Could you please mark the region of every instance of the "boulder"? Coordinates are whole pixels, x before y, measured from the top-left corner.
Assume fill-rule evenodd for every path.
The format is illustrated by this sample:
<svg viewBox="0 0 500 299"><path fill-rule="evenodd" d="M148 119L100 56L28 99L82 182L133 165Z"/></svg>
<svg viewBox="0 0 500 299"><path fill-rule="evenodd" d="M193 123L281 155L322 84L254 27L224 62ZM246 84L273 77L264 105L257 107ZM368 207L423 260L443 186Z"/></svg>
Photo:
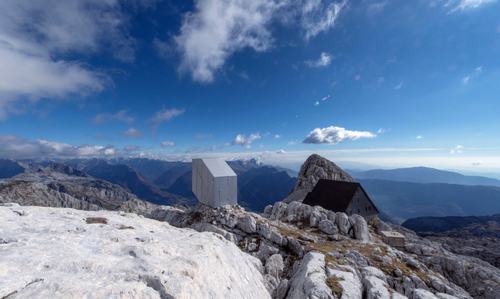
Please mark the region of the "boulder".
<svg viewBox="0 0 500 299"><path fill-rule="evenodd" d="M319 230L326 234L331 235L336 234L338 233L338 229L334 222L330 221L332 220L328 220L324 219L326 220L321 220L318 225Z"/></svg>
<svg viewBox="0 0 500 299"><path fill-rule="evenodd" d="M274 254L268 258L265 264L265 272L279 279L283 273L284 267L283 257L279 254Z"/></svg>
<svg viewBox="0 0 500 299"><path fill-rule="evenodd" d="M272 220L278 220L282 218L286 215L287 208L287 204L279 201L275 203L272 209L271 214L269 218Z"/></svg>
<svg viewBox="0 0 500 299"><path fill-rule="evenodd" d="M329 278L335 278L339 285L342 290L342 299L357 299L362 298L363 290L362 284L360 279L357 273L356 269L350 266L346 266L341 270L328 268L327 273Z"/></svg>
<svg viewBox="0 0 500 299"><path fill-rule="evenodd" d="M367 223L364 217L355 214L349 217L354 231L354 235L355 239L365 242L367 242L370 240L370 236Z"/></svg>
<svg viewBox="0 0 500 299"><path fill-rule="evenodd" d="M288 279L282 279L279 284L272 294L274 299L284 299L288 290L289 283Z"/></svg>
<svg viewBox="0 0 500 299"><path fill-rule="evenodd" d="M411 294L411 299L438 299L432 292L422 289L414 289Z"/></svg>
<svg viewBox="0 0 500 299"><path fill-rule="evenodd" d="M388 289L388 285L382 280L377 277L373 276L368 276L363 279L363 283L365 290L366 295L366 299L382 299L389 298L391 297L390 293Z"/></svg>
<svg viewBox="0 0 500 299"><path fill-rule="evenodd" d="M255 218L249 215L250 214L246 214L238 218L237 227L238 228L244 232L251 234L256 232L256 222Z"/></svg>
<svg viewBox="0 0 500 299"><path fill-rule="evenodd" d="M325 262L325 257L323 254L316 252L309 252L304 257L300 263L297 270L290 281L290 287L287 298L290 299L303 299L310 298L333 299L334 297L332 291L326 283Z"/></svg>
<svg viewBox="0 0 500 299"><path fill-rule="evenodd" d="M348 235L350 227L350 223L347 214L346 214L342 212L338 212L337 214L336 212L336 223L341 234L346 235Z"/></svg>

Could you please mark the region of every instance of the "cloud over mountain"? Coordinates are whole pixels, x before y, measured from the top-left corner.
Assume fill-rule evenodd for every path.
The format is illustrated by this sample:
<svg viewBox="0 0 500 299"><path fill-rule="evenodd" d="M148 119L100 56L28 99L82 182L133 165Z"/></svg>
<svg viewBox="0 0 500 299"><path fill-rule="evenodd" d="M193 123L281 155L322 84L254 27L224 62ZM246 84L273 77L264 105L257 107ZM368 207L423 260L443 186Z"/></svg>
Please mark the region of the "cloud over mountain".
<svg viewBox="0 0 500 299"><path fill-rule="evenodd" d="M310 132L308 136L303 140L303 143L316 144L336 144L348 140L357 140L363 138L373 138L377 136L376 134L368 131L358 131L348 130L343 127L332 126L324 128L316 128Z"/></svg>

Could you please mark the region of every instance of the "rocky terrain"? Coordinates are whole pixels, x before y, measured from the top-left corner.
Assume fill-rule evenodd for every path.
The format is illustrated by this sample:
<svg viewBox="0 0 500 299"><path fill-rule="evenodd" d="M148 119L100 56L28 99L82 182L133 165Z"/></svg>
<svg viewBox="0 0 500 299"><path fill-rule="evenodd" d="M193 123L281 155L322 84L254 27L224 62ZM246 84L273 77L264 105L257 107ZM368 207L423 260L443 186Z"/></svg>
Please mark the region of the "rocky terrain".
<svg viewBox="0 0 500 299"><path fill-rule="evenodd" d="M442 244L448 250L454 253L476 257L488 262L500 269L500 214L490 216L466 217L423 217L410 219L404 222L403 226L416 231L419 235L431 240L437 241Z"/></svg>
<svg viewBox="0 0 500 299"><path fill-rule="evenodd" d="M166 223L143 218L134 214L105 211L82 211L71 209L32 207L23 207L16 205L0 206L0 298L190 298L269 298L261 271L262 267L257 259L240 251L237 246L216 234L208 233L199 233L193 230L175 228Z"/></svg>
<svg viewBox="0 0 500 299"><path fill-rule="evenodd" d="M411 299L460 298L498 298L500 294L500 270L488 263L476 258L453 253L440 243L424 238L401 226L388 224L376 218L368 222L361 216L335 212L303 204L298 197L287 196L287 200L267 206L262 214L252 213L239 206L224 206L216 209L201 205L190 208L158 207L151 205L140 213L155 220L118 212L83 212L72 210L14 206L0 207L1 215L0 232L0 267L8 271L0 271L0 277L10 277L9 283L0 285L0 296L28 298L33 294L55 294L56 289L94 297L199 298L345 298L407 298ZM290 195L297 194L312 187L321 178L353 180L333 163L317 155L312 155L301 169L297 183ZM57 254L76 261L65 266L73 272L66 272L46 260L52 260L52 255L44 256L39 264L35 246L38 241L44 243L44 252L54 250ZM381 231L397 231L405 236L404 246L392 247L384 242ZM62 253L50 246L61 246L57 237L71 238L69 253ZM18 267L27 263L21 256L28 256L32 267ZM101 274L106 281L116 280L116 284L99 282ZM43 224L32 229L32 221L39 221ZM56 217L54 229L49 225L51 217ZM84 281L81 285L71 286L73 281ZM16 232L22 232L26 237L16 237ZM2 259L4 251L8 253L9 259ZM195 291L187 290L191 283ZM60 228L65 221L70 224Z"/></svg>

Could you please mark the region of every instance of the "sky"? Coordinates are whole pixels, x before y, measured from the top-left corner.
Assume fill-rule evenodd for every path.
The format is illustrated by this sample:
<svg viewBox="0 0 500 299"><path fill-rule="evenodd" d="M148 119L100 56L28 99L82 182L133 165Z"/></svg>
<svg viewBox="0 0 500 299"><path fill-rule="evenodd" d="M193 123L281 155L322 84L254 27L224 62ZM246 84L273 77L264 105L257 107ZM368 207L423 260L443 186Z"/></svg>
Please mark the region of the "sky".
<svg viewBox="0 0 500 299"><path fill-rule="evenodd" d="M294 0L206 0L184 1L162 0L78 0L58 1L2 0L0 4L0 158L53 158L134 156L186 161L193 157L257 158L264 162L295 168L311 153L316 152L351 168L424 166L478 173L500 173L500 8L500 0L397 0L357 1Z"/></svg>

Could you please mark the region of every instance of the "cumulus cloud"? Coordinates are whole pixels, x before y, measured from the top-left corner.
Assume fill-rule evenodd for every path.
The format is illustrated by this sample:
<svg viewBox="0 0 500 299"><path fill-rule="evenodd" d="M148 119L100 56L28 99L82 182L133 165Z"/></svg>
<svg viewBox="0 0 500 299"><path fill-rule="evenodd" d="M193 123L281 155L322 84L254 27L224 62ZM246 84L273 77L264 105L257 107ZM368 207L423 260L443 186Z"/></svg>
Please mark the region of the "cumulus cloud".
<svg viewBox="0 0 500 299"><path fill-rule="evenodd" d="M161 142L160 145L162 148L173 147L175 146L175 142L169 140L165 140Z"/></svg>
<svg viewBox="0 0 500 299"><path fill-rule="evenodd" d="M111 121L123 122L128 124L132 124L135 120L134 117L133 117L129 115L127 110L121 110L115 113L105 113L99 114L94 117L93 122L97 124L100 124Z"/></svg>
<svg viewBox="0 0 500 299"><path fill-rule="evenodd" d="M6 117L18 101L23 100L36 101L47 98L62 98L70 94L85 94L102 90L106 84L107 78L101 73L80 62L69 58L71 54L92 53L112 48L111 53L123 60L132 60L134 53L134 41L127 33L127 19L122 10L121 1L113 0L104 1L98 0L70 0L66 1L50 0L42 1L2 0L0 4L0 80L0 117Z"/></svg>
<svg viewBox="0 0 500 299"><path fill-rule="evenodd" d="M126 137L135 138L139 138L143 136L143 133L139 130L133 127L128 129L123 133Z"/></svg>
<svg viewBox="0 0 500 299"><path fill-rule="evenodd" d="M153 127L153 130L157 130L160 125L173 119L174 118L179 116L185 113L185 109L181 109L175 108L170 109L162 108L162 109L158 111L151 117L150 122Z"/></svg>
<svg viewBox="0 0 500 299"><path fill-rule="evenodd" d="M271 45L271 34L266 26L271 20L272 15L278 6L274 1L262 0L247 1L239 0L211 0L203 1L197 0L195 6L195 12L186 14L179 35L175 37L175 41L182 54L182 60L179 70L183 72L190 72L193 80L201 82L211 82L215 71L221 68L228 56L241 49L250 48L256 51L264 51Z"/></svg>
<svg viewBox="0 0 500 299"><path fill-rule="evenodd" d="M27 140L16 136L4 135L0 137L0 156L8 158L18 159L29 158L64 158L87 157L100 157L113 156L118 154L118 150L112 146L90 145L86 145L76 146L65 143L58 142L41 139L35 141Z"/></svg>
<svg viewBox="0 0 500 299"><path fill-rule="evenodd" d="M252 143L257 140L260 139L261 139L261 135L259 133L255 133L248 136L241 134L236 135L233 141L233 145L240 145L246 148L250 148Z"/></svg>
<svg viewBox="0 0 500 299"><path fill-rule="evenodd" d="M336 144L348 140L357 140L363 138L373 138L378 135L368 131L356 131L348 130L344 128L335 126L331 126L324 128L316 128L310 132L308 136L303 140L303 143L314 144Z"/></svg>
<svg viewBox="0 0 500 299"><path fill-rule="evenodd" d="M223 67L227 59L236 52L245 49L250 49L260 53L267 50L273 45L273 39L270 27L274 21L293 26L299 25L306 40L332 28L339 14L347 2L345 1L339 3L325 0L303 0L299 1L281 0L255 0L251 1L239 0L196 0L194 11L185 13L180 31L174 38L175 45L181 56L181 62L178 70L182 73L189 73L194 81L207 83L213 81L215 73Z"/></svg>

